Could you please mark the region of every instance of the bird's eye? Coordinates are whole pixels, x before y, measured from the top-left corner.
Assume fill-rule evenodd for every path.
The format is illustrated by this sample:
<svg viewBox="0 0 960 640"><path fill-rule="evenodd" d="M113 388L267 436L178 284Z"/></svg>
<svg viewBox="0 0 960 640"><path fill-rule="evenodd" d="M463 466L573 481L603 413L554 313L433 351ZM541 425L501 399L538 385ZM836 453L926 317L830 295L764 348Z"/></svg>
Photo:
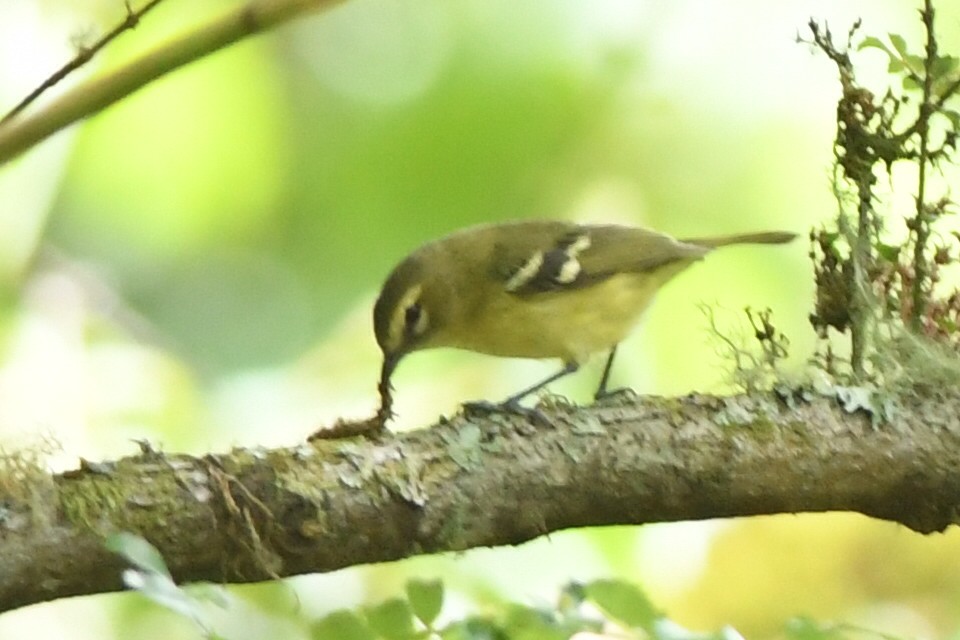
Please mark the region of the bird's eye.
<svg viewBox="0 0 960 640"><path fill-rule="evenodd" d="M412 304L405 309L404 322L407 329L409 331L416 329L422 317L422 308L419 302Z"/></svg>

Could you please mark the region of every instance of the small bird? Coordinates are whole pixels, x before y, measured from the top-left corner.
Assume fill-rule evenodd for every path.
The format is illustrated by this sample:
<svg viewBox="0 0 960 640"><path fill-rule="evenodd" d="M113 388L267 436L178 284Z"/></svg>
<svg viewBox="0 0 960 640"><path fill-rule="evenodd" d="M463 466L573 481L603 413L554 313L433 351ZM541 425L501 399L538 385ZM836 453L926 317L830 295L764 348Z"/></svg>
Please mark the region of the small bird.
<svg viewBox="0 0 960 640"><path fill-rule="evenodd" d="M745 243L778 244L791 241L796 235L788 232L767 232L683 240L642 228L610 224L582 224L552 220L527 220L468 227L423 245L400 262L386 279L373 310L374 333L384 356L380 382L381 408L378 416L382 425L393 415L390 379L401 359L413 351L449 346L501 357L558 358L565 364L560 371L498 403L469 403L468 408L536 414L520 405L520 400L558 379L572 373L594 353L604 351L609 353L595 397L605 396L617 345L628 335L660 286L719 246Z"/></svg>

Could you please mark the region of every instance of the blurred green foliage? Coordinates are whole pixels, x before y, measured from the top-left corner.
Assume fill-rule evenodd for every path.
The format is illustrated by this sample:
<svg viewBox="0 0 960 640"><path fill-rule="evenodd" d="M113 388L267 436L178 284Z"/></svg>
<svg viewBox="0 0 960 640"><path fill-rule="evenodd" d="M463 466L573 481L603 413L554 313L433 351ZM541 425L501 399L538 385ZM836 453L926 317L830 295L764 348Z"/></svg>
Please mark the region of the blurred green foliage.
<svg viewBox="0 0 960 640"><path fill-rule="evenodd" d="M579 13L568 6L557 13L548 3L532 3L520 14L432 2L414 8L365 0L195 64L99 115L82 128L50 217L47 240L76 258L93 261L119 293L205 375L285 362L302 352L376 286L395 260L417 244L465 224L518 217L578 215L572 206L599 183L618 182L629 186L630 200L605 206L593 215L633 219L676 233L703 234L756 226L795 226L787 211L745 209L743 196L763 186L761 177L777 180L777 174L749 165L777 140L759 137L764 125L724 131L711 117L659 96L628 95L633 78L643 77L648 55L644 42L598 41L578 56L566 50L576 44L572 22ZM420 25L440 32L433 47L404 45ZM381 94L370 83L388 78L391 67L412 73L407 87L402 76ZM169 12L147 20L136 35L147 38ZM517 20L532 25L541 19L557 29L520 30ZM343 70L342 57L367 66ZM503 29L518 41L490 36ZM415 58L405 63L390 63L395 57ZM684 121L683 136L673 123Z"/></svg>
<svg viewBox="0 0 960 640"><path fill-rule="evenodd" d="M337 609L317 619L298 615L309 637L318 640L549 640L618 638L624 640L738 640L744 637L732 627L725 626L715 632L693 632L656 610L640 586L621 580L604 579L585 583L572 582L563 589L554 603L535 606L505 601L487 612L444 615L444 585L439 581L410 580L405 584L405 597L396 597L354 609ZM211 603L239 618L253 617L245 604L212 587L179 588L172 583L165 565L156 550L144 540L130 534L117 534L107 541L112 550L126 558L134 568L125 571L125 583L149 599L197 625L204 637L212 640L231 637L218 633L207 612ZM785 626L785 637L795 640L842 640L850 638L882 638L893 640L899 636L879 633L848 623L822 623L808 617L794 617Z"/></svg>
<svg viewBox="0 0 960 640"><path fill-rule="evenodd" d="M692 633L655 610L641 589L630 583L617 580L599 580L584 584L570 583L552 606L532 606L516 603L505 603L488 613L440 617L444 607L444 587L440 581L409 580L405 587L405 597L396 597L355 609L339 609L313 621L304 616L303 625L309 628L309 637L319 640L426 640L434 638L453 640L515 639L522 640L563 640L584 632L587 638L627 638L665 640L736 640L742 637L729 627L715 633ZM111 536L107 543L111 550L125 558L134 567L124 572L124 583L155 603L192 622L210 640L231 637L216 631L208 613L211 603L239 618L252 617L245 604L212 587L181 588L175 585L159 553L145 540L129 533ZM811 621L801 620L790 627L794 637L810 639L843 636L829 636Z"/></svg>

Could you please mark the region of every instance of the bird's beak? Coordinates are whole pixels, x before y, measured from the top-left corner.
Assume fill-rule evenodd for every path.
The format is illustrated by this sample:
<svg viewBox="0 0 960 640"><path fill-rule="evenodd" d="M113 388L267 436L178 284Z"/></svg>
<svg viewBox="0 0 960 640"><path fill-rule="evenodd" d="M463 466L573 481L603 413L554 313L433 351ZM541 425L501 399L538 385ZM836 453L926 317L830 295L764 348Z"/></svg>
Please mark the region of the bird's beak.
<svg viewBox="0 0 960 640"><path fill-rule="evenodd" d="M385 352L381 371L380 384L379 386L381 390L389 390L393 388L390 384L390 379L398 363L401 358L402 354L398 353L386 353Z"/></svg>

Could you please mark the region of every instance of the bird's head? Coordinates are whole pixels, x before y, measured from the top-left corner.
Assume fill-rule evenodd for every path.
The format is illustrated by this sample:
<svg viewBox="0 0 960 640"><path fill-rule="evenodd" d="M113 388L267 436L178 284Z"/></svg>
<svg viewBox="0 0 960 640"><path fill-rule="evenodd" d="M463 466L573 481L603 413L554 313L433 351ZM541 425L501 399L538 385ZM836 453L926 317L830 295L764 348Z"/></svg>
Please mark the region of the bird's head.
<svg viewBox="0 0 960 640"><path fill-rule="evenodd" d="M429 256L414 254L403 261L392 272L384 284L374 307L373 319L375 336L383 354L383 366L381 374L381 385L386 386L399 361L406 355L414 351L443 345L443 331L448 319L449 296L443 275L428 267Z"/></svg>

